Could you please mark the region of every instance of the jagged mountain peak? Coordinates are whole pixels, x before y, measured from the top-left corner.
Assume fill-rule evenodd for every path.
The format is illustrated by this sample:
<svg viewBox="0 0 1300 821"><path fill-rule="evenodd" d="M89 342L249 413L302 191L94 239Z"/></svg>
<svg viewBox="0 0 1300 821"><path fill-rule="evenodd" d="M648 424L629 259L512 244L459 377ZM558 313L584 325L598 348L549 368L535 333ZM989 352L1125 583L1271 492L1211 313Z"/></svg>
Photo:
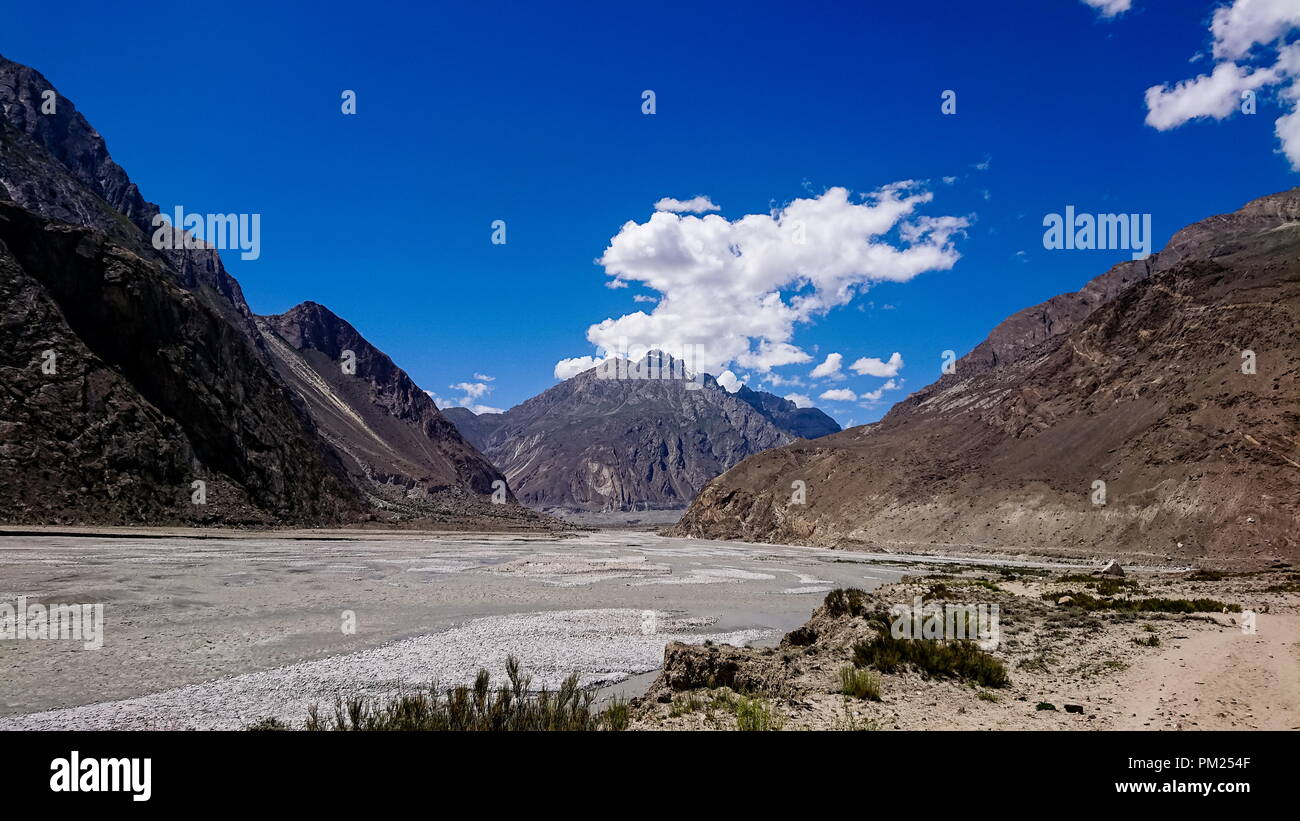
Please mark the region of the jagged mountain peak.
<svg viewBox="0 0 1300 821"><path fill-rule="evenodd" d="M709 374L691 374L683 361L658 350L638 359L607 360L523 402L503 414L477 415L464 408L447 409L446 416L502 470L521 501L534 507L602 511L682 508L705 482L749 455L796 439L840 430L835 421L816 409L799 409L780 397L746 389L731 394Z"/></svg>

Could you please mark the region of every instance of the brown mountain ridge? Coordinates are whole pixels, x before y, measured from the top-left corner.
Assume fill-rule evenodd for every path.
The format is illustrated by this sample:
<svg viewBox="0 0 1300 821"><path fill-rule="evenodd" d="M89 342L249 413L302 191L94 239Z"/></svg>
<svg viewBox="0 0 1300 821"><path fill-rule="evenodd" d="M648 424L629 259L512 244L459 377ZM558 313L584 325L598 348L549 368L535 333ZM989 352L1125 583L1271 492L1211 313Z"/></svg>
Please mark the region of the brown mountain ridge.
<svg viewBox="0 0 1300 821"><path fill-rule="evenodd" d="M1255 200L1234 213L1209 218L1177 232L1164 250L1142 261L1121 263L1074 294L1063 295L1012 316L938 381L900 402L880 422L754 455L706 485L672 533L687 536L892 550L1002 551L1085 556L1125 555L1138 559L1231 566L1300 561L1300 386L1300 332L1300 188ZM806 504L794 504L791 486L798 479L806 483ZM1105 504L1093 504L1098 481L1105 483ZM1255 373L1243 373L1243 363L1253 354Z"/></svg>

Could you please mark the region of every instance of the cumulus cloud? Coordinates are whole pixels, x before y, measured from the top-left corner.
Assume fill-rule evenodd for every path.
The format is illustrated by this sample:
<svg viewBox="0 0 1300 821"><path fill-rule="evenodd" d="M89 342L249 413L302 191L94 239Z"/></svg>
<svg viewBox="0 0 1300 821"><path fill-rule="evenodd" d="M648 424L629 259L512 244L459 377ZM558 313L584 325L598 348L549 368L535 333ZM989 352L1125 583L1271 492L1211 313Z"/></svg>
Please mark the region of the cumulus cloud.
<svg viewBox="0 0 1300 821"><path fill-rule="evenodd" d="M782 397L792 402L799 408L808 408L813 406L813 401L810 396L796 393L791 393Z"/></svg>
<svg viewBox="0 0 1300 821"><path fill-rule="evenodd" d="M716 377L717 382L730 393L736 393L742 387L743 383L731 370L727 370Z"/></svg>
<svg viewBox="0 0 1300 821"><path fill-rule="evenodd" d="M1100 16L1104 18L1111 18L1123 12L1130 10L1132 0L1081 0L1087 5L1097 10Z"/></svg>
<svg viewBox="0 0 1300 821"><path fill-rule="evenodd" d="M1213 39L1213 55L1216 60L1232 60L1241 58L1259 44L1268 44L1278 41L1291 29L1300 25L1300 5L1293 0L1238 0L1230 5L1219 7L1214 13L1210 29Z"/></svg>
<svg viewBox="0 0 1300 821"><path fill-rule="evenodd" d="M878 377L893 377L897 375L904 365L903 358L899 352L894 352L887 361L872 357L864 357L857 360L849 366L851 370L860 375Z"/></svg>
<svg viewBox="0 0 1300 821"><path fill-rule="evenodd" d="M905 282L924 272L951 269L960 256L952 243L968 225L967 218L921 216L916 212L933 197L920 183L905 181L886 186L866 196L851 199L847 188L831 188L816 197L800 198L767 214L749 214L732 221L716 214L698 216L656 211L644 222L626 221L598 261L614 283L635 283L661 295L656 306L590 325L586 337L602 355L613 355L631 345L657 347L690 363L693 370L717 374L733 364L765 375L777 366L812 362L812 357L792 342L795 329L848 302L875 282ZM573 367L574 358L556 365L557 376Z"/></svg>
<svg viewBox="0 0 1300 821"><path fill-rule="evenodd" d="M1271 86L1278 86L1278 98L1289 110L1275 121L1275 134L1293 169L1300 172L1300 43L1285 44L1287 37L1300 26L1300 4L1293 0L1235 0L1214 10L1210 27L1214 67L1209 73L1176 83L1153 86L1146 90L1147 124L1161 131L1172 129L1192 120L1203 118L1221 120L1242 109L1244 95Z"/></svg>
<svg viewBox="0 0 1300 821"><path fill-rule="evenodd" d="M895 390L902 386L892 378L875 390L861 394L859 398L867 403L878 402L886 391Z"/></svg>
<svg viewBox="0 0 1300 821"><path fill-rule="evenodd" d="M855 401L858 397L854 391L846 388L835 389L824 391L818 398L825 401Z"/></svg>
<svg viewBox="0 0 1300 821"><path fill-rule="evenodd" d="M804 380L798 376L788 377L783 376L775 372L771 372L764 376L763 381L775 387L779 387L788 385L797 386L804 386Z"/></svg>
<svg viewBox="0 0 1300 821"><path fill-rule="evenodd" d="M493 388L486 383L494 380L494 377L476 373L473 378L481 381L473 382L467 381L453 384L448 387L462 394L459 398L445 398L429 390L424 391L435 403L439 409L445 409L453 407L461 407L469 409L475 414L496 413L504 413L504 410L474 401L489 394Z"/></svg>
<svg viewBox="0 0 1300 821"><path fill-rule="evenodd" d="M441 409L454 406L455 403L448 399L444 399L432 391L424 390L424 393L432 399L437 407Z"/></svg>
<svg viewBox="0 0 1300 821"><path fill-rule="evenodd" d="M823 362L811 371L810 376L816 379L843 379L844 376L841 369L843 357L840 353L829 353Z"/></svg>
<svg viewBox="0 0 1300 821"><path fill-rule="evenodd" d="M1148 110L1145 123L1161 131L1169 130L1198 117L1223 119L1235 112L1241 103L1241 92L1277 82L1279 75L1272 69L1252 70L1229 61L1216 66L1212 72L1171 85L1152 86L1145 93L1145 100Z"/></svg>
<svg viewBox="0 0 1300 821"><path fill-rule="evenodd" d="M490 390L490 386L482 382L461 382L448 386L453 390L463 392L468 399L477 399L487 394Z"/></svg>
<svg viewBox="0 0 1300 821"><path fill-rule="evenodd" d="M688 200L680 200L669 197L665 197L656 202L654 207L656 211L663 211L679 213L689 212L694 213L701 213L720 210L718 206L713 203L709 197L701 195Z"/></svg>
<svg viewBox="0 0 1300 821"><path fill-rule="evenodd" d="M592 356L581 356L561 360L554 366L554 378L561 380L566 380L596 366L605 359Z"/></svg>

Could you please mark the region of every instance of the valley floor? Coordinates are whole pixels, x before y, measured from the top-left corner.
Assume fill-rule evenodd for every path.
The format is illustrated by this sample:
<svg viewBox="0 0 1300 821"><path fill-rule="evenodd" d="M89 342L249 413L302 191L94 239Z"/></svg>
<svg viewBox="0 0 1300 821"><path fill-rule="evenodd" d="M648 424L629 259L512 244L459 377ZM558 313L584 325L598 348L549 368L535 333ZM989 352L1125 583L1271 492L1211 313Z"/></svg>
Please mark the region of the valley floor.
<svg viewBox="0 0 1300 821"><path fill-rule="evenodd" d="M0 603L104 604L104 647L93 651L72 640L0 640L0 729L95 729L240 728L269 715L297 725L313 702L329 711L337 695L381 696L426 685L467 683L481 666L498 676L508 655L518 656L536 684L554 686L572 671L586 684L637 696L651 683L669 641L775 647L785 633L803 624L832 588L854 587L870 590L898 583L904 576L958 566L937 557L880 556L824 549L666 538L641 532L609 531L561 536L496 534L242 533L137 532L0 535ZM1277 601L1249 637L1226 622L1180 621L1160 648L1136 648L1123 633L1081 644L1128 660L1099 676L1056 675L1052 698L1087 700L1090 715L1033 712L1038 692L991 702L976 699L970 687L929 682L888 689L885 704L873 706L882 729L985 727L1299 727L1300 663L1296 610ZM835 726L839 696L792 701L791 713L824 714L825 721L792 721L789 728ZM1024 558L997 565L1056 575L1078 569ZM1151 569L1153 580L1170 574Z"/></svg>

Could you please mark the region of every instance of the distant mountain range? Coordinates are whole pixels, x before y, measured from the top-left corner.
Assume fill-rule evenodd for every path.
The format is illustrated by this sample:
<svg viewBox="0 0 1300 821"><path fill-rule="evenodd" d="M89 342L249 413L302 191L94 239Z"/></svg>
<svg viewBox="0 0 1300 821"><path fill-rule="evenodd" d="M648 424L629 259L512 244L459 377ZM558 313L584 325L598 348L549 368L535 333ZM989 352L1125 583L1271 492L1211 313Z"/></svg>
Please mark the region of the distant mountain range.
<svg viewBox="0 0 1300 821"><path fill-rule="evenodd" d="M678 535L807 544L930 549L942 547L1104 555L1120 551L1151 559L1251 565L1300 557L1300 188L1253 201L1234 213L1209 218L1176 232L1164 250L1143 260L1121 263L1074 294L1061 295L1010 317L938 381L898 403L880 422L754 455L707 485L672 532ZM806 483L803 504L790 490L796 480Z"/></svg>
<svg viewBox="0 0 1300 821"><path fill-rule="evenodd" d="M306 303L281 316L255 317L216 252L205 247L156 250L152 241L158 207L148 202L108 153L103 139L65 97L55 95L55 112L41 112L51 83L35 71L0 57L0 368L0 520L24 523L158 523L335 525L370 521L546 527L546 519L519 505L508 492L492 505L493 483L504 477L468 444L404 372L342 320L319 305ZM344 350L355 368L343 373Z"/></svg>
<svg viewBox="0 0 1300 821"><path fill-rule="evenodd" d="M839 424L818 409L797 407L787 399L742 387L732 394L708 374L689 374L678 360L656 350L635 364L611 360L570 378L502 414L475 414L464 408L446 408L443 413L505 474L512 489L523 503L537 508L582 511L624 511L684 508L704 484L748 456L804 438L822 436L839 430Z"/></svg>

